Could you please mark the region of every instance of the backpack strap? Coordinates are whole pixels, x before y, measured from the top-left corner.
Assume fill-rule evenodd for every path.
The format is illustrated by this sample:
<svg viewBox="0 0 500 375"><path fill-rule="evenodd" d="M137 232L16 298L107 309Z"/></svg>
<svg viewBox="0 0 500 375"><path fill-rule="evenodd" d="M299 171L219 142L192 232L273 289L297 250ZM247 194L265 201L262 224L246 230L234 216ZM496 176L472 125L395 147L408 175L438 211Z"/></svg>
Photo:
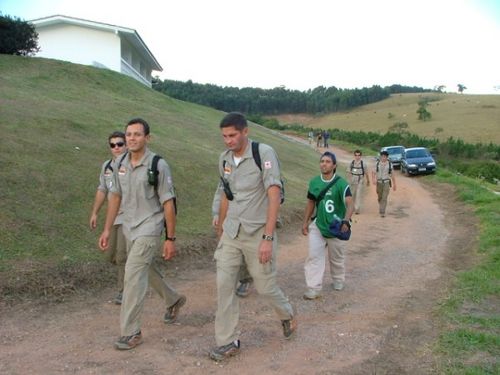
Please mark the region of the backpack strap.
<svg viewBox="0 0 500 375"><path fill-rule="evenodd" d="M155 154L153 157L151 167L149 171L148 172L148 179L149 183L155 187L155 190L157 190L158 184L158 173L159 175L158 168L158 163L159 161L162 157L159 155ZM149 177L151 174L152 178L150 180Z"/></svg>
<svg viewBox="0 0 500 375"><path fill-rule="evenodd" d="M321 201L325 196L327 192L340 178L339 176L335 176L335 177L320 193L316 199L316 206L318 206Z"/></svg>
<svg viewBox="0 0 500 375"><path fill-rule="evenodd" d="M260 171L262 171L261 160L259 149L259 142L256 142L252 141L252 152L253 158Z"/></svg>
<svg viewBox="0 0 500 375"><path fill-rule="evenodd" d="M128 149L120 159L117 167L118 171L119 170L121 166L123 161L127 155L128 153Z"/></svg>
<svg viewBox="0 0 500 375"><path fill-rule="evenodd" d="M113 169L111 163L112 165L113 159L110 159L107 163L104 169L104 173L105 172L108 170L111 170L109 171L113 172Z"/></svg>
<svg viewBox="0 0 500 375"><path fill-rule="evenodd" d="M365 174L363 160L361 160L361 166L362 174L364 177Z"/></svg>

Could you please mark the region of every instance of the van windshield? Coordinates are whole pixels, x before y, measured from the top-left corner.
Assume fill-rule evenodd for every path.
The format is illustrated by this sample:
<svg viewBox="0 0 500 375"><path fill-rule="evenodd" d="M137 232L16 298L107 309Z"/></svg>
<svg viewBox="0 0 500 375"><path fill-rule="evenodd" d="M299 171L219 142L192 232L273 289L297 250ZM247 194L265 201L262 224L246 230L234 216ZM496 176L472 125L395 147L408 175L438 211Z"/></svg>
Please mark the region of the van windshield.
<svg viewBox="0 0 500 375"><path fill-rule="evenodd" d="M403 152L403 148L401 147L393 147L395 148L390 148L386 149L389 155L400 154L404 153Z"/></svg>

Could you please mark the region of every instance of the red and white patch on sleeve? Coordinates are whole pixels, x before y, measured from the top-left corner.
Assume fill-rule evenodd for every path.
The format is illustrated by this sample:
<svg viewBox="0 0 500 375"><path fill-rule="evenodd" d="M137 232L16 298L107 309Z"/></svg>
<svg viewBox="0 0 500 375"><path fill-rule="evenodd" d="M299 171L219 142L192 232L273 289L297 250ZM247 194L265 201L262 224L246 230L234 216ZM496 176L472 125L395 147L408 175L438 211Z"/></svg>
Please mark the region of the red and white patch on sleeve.
<svg viewBox="0 0 500 375"><path fill-rule="evenodd" d="M265 161L264 164L264 168L266 169L270 169L272 168L272 164L271 161Z"/></svg>

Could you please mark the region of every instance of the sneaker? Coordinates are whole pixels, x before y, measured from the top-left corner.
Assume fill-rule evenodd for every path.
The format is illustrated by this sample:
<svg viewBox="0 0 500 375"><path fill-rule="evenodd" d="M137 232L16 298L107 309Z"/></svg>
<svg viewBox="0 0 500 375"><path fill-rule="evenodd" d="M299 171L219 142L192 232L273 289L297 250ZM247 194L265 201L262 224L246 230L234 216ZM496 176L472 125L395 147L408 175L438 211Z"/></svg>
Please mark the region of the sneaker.
<svg viewBox="0 0 500 375"><path fill-rule="evenodd" d="M283 333L286 339L290 339L293 335L297 328L297 321L296 319L292 317L291 319L281 321L283 329Z"/></svg>
<svg viewBox="0 0 500 375"><path fill-rule="evenodd" d="M116 341L114 345L116 349L121 350L128 350L132 349L137 346L143 342L142 337L141 331L139 331L139 332L133 335L129 336L122 336Z"/></svg>
<svg viewBox="0 0 500 375"><path fill-rule="evenodd" d="M334 281L332 284L332 288L337 291L340 291L344 289L344 283L341 281Z"/></svg>
<svg viewBox="0 0 500 375"><path fill-rule="evenodd" d="M240 284L235 292L237 296L244 298L247 297L250 293L250 289L252 282L250 281L240 281Z"/></svg>
<svg viewBox="0 0 500 375"><path fill-rule="evenodd" d="M219 347L214 349L209 352L209 357L213 360L217 361L221 361L227 358L238 354L240 350L240 340L235 340L229 344L222 346Z"/></svg>
<svg viewBox="0 0 500 375"><path fill-rule="evenodd" d="M121 290L116 296L113 301L115 305L120 305L122 304L122 300L123 294Z"/></svg>
<svg viewBox="0 0 500 375"><path fill-rule="evenodd" d="M321 297L321 291L319 290L312 289L308 289L303 296L304 299L309 300L313 300Z"/></svg>
<svg viewBox="0 0 500 375"><path fill-rule="evenodd" d="M186 297L183 295L181 295L177 302L168 308L164 316L164 323L168 324L172 324L176 319L180 310L180 309L186 302Z"/></svg>

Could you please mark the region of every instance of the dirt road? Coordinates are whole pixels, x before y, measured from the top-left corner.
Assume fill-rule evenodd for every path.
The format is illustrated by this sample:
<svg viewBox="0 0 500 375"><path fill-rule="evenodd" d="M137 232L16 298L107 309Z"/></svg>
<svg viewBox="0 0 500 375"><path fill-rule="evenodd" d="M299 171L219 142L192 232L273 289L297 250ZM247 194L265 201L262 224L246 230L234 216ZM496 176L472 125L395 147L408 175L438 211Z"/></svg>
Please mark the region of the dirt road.
<svg viewBox="0 0 500 375"><path fill-rule="evenodd" d="M300 235L299 225L287 228L280 236L279 283L298 311L299 329L295 338L290 341L283 340L280 324L271 309L254 293L242 301L240 322L242 351L240 355L222 363L212 362L207 355L208 349L214 346L213 324L216 305L215 264L207 264L204 270L172 270L168 273L173 284L189 298L176 325L167 326L162 323L163 310L159 297L153 293L147 298L143 321L144 343L133 351L122 352L112 349L119 332L118 320L119 308L108 301L115 292L109 289L95 295L59 305L40 307L22 305L2 311L0 333L0 374L328 374L427 374L435 371L435 360L429 350L438 329L434 314L435 304L446 288L450 274L459 262L453 260L469 252L471 236L460 223L460 217L467 214L462 206L454 201L454 192L448 187L423 185L422 178L405 178L397 171L397 191L390 194L386 218L379 218L374 187L366 188L362 213L354 216L353 235L348 247L346 288L340 292L329 289L330 279L327 273L323 298L315 301L303 301L304 288L303 264L307 251L307 238ZM340 160L350 160L350 155L334 149Z"/></svg>

